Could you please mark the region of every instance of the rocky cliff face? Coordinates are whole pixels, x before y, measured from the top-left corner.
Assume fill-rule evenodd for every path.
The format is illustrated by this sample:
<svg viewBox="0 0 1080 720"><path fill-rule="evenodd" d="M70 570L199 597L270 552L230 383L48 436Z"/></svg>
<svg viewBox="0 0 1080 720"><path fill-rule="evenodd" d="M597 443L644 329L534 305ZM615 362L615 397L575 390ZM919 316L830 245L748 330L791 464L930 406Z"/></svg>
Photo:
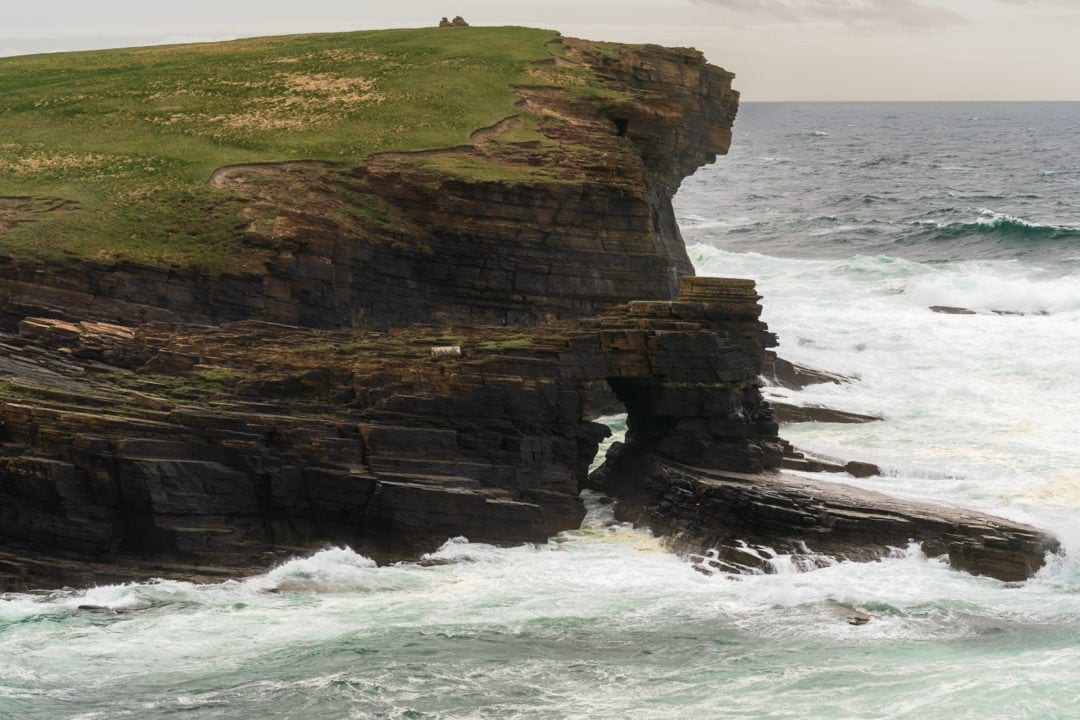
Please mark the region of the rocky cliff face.
<svg viewBox="0 0 1080 720"><path fill-rule="evenodd" d="M356 166L304 162L220 168L209 181L246 199L247 228L241 228L249 253L261 260L264 272L243 276L212 277L193 272L129 265L30 266L12 261L0 265L0 293L9 328L26 315L119 322L216 322L255 319L314 327L390 327L428 321L524 324L585 315L633 299L666 299L676 295L679 275L692 273L670 203L683 177L727 150L739 95L731 89L732 75L706 63L700 52L645 46L614 54L588 42L562 39L558 58L534 68L538 84L519 87L521 114L474 134L472 145L435 152L382 154ZM542 83L548 74L588 71L602 77L605 95L589 98ZM533 133L524 118L540 125Z"/></svg>
<svg viewBox="0 0 1080 720"><path fill-rule="evenodd" d="M761 398L758 381L774 340L762 323L752 281L681 277L691 271L670 204L682 177L726 150L737 103L730 76L693 51L640 47L613 54L587 42L566 40L558 57L535 68L537 76L586 68L606 81L607 94L588 98L541 84L519 88L521 115L475 133L469 146L437 152L375 156L359 167L306 162L221 168L210 181L246 199L248 249L263 260L264 273L227 277L128 265L0 266L0 589L164 575L207 577L265 567L276 559L328 543L346 543L382 559L413 557L456 535L491 543L539 542L581 522L579 492L606 428L589 421L595 403L626 408L631 433L592 483L621 499L620 513L678 535L683 549L734 548L744 539L803 540L811 517L834 529L842 522L805 508L829 492L777 497L773 485L747 483L731 494L700 494L695 481L723 472L761 478L779 466L782 450L771 408ZM950 524L952 545L916 524L914 534L993 559L961 566L1005 577L999 567L1035 569L1054 541L1030 529L993 525L969 515ZM852 557L866 534L846 536L822 551ZM749 524L732 525L731 511Z"/></svg>
<svg viewBox="0 0 1080 720"><path fill-rule="evenodd" d="M250 321L213 327L162 325L123 326L29 318L3 340L11 355L0 367L10 378L3 406L5 448L0 495L5 546L0 572L7 586L71 578L71 568L55 563L55 557L98 559L113 567L84 570L86 579L168 571L184 563L226 568L266 566L278 555L328 542L346 542L383 558L413 556L458 535L493 543L541 542L558 531L578 527L584 512L578 493L606 427L585 420L589 387L608 385L629 409L633 424L664 452L755 473L778 463L780 452L771 413L757 392L762 334L751 284L734 281L713 288L715 297L629 303L596 317L523 328L418 325L384 334L311 330ZM461 348L461 356L432 357L431 348L451 343Z"/></svg>
<svg viewBox="0 0 1080 720"><path fill-rule="evenodd" d="M580 523L584 511L578 494L606 427L588 421L587 402L598 388L609 388L628 412L630 433L591 482L619 499L621 516L654 525L681 550L722 552L733 559L726 568L748 567L742 549L746 541L813 550L851 559L877 558L913 537L953 557L958 567L1010 579L1032 573L1056 543L1036 531L973 514L934 512L869 494L770 475L782 456L776 425L757 388L768 343L751 281L685 277L681 296L674 301L634 301L598 316L525 327L415 325L389 332L325 331L251 321L213 326L146 324L134 327L26 317L15 334L4 334L4 457L0 471L0 583L9 588L133 578L165 574L199 577L265 567L276 559L330 542L345 543L382 559L413 557L457 535L492 543L537 542ZM461 350L441 355L431 349L450 345Z"/></svg>
<svg viewBox="0 0 1080 720"><path fill-rule="evenodd" d="M245 241L265 272L231 278L132 265L29 266L12 260L0 267L5 348L0 534L9 559L2 567L8 585L142 574L162 566L263 567L279 554L327 542L348 542L384 557L414 555L456 535L493 542L539 541L579 523L584 511L577 494L605 429L586 420L585 398L618 395L659 427L678 421L669 413L691 401L698 416L753 417L752 433L717 429L734 440L727 449L699 447L699 453L727 452L742 470L758 470L777 455L774 424L756 392L756 350L697 307L670 304L682 275L691 272L670 202L683 177L727 150L738 100L729 73L707 64L697 51L642 47L616 51L583 41L560 40L559 52L533 69L538 84L519 87L521 114L474 133L471 145L443 151L376 155L359 167L305 162L220 168L209 181L246 199ZM584 71L603 78L604 94L585 96L543 82L548 75ZM461 359L429 358L433 345L461 345ZM689 448L694 429L683 425L671 434ZM78 573L62 559L103 562Z"/></svg>

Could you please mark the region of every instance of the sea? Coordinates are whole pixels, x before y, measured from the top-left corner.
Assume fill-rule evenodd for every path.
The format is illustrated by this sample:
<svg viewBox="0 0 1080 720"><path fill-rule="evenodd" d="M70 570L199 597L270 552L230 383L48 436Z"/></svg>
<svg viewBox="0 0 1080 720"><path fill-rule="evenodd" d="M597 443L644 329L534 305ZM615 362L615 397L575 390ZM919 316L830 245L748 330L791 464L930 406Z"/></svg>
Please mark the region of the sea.
<svg viewBox="0 0 1080 720"><path fill-rule="evenodd" d="M862 480L831 474L824 479L997 514L1054 531L1066 548L1029 582L1011 583L963 574L910 545L880 563L839 563L801 574L781 555L771 575L706 576L643 530L616 523L604 498L588 494L589 515L583 527L540 546L497 548L456 538L421 562L382 567L345 547L330 547L253 577L206 585L169 581L5 595L0 600L0 718L15 720L512 719L1006 719L1080 718L1080 104L743 104L730 154L686 180L675 202L691 258L700 274L754 278L782 358L852 378L797 391L765 388L771 398L881 416L881 422L857 425L806 423L781 431L797 448L824 457L877 463L883 474ZM864 625L849 624L852 612L869 617ZM606 418L618 436L625 419Z"/></svg>

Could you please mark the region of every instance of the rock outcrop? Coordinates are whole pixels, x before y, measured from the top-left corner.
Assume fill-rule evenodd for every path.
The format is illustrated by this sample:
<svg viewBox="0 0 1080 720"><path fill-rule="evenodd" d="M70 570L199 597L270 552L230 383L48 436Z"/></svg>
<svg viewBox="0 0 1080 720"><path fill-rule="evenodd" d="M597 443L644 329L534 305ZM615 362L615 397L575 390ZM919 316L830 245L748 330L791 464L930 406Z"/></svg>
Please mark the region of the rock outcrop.
<svg viewBox="0 0 1080 720"><path fill-rule="evenodd" d="M331 542L346 543L382 559L412 557L458 534L491 543L537 542L579 524L584 512L578 494L606 428L586 420L589 389L608 387L630 414L628 441L593 478L593 485L619 498L619 514L672 534L679 549L729 548L767 540L777 549L795 544L838 557L868 560L912 538L957 557L958 567L1010 579L1037 567L1054 542L1036 531L972 514L936 512L836 486L801 484L772 475L783 453L771 412L758 390L763 348L773 341L757 318L761 310L751 281L685 278L681 297L673 301L635 301L591 318L515 328L416 325L386 333L316 330L251 321L215 326L149 324L134 327L27 317L3 342L5 458L0 476L1 580L6 587L170 574L215 573L266 566L279 557ZM54 559L87 558L97 563L81 570ZM449 345L461 353L431 353Z"/></svg>
<svg viewBox="0 0 1080 720"><path fill-rule="evenodd" d="M749 281L708 282L730 301L707 301L694 294L703 281L691 279L679 301L635 301L597 317L524 328L414 326L385 334L311 330L250 321L213 327L161 325L121 326L30 317L2 341L10 356L0 367L10 378L3 404L5 451L0 493L7 559L0 567L6 586L39 583L56 569L49 556L109 559L115 566L105 578L142 573L150 563L163 573L165 561L211 567L263 567L277 556L328 542L345 542L382 558L413 556L457 535L492 543L541 542L558 531L578 527L584 513L578 491L607 428L585 420L586 388L608 385L660 447L680 457L755 472L776 464L781 453L770 411L757 392L757 362L764 336ZM431 348L457 346L462 354L431 354Z"/></svg>
<svg viewBox="0 0 1080 720"><path fill-rule="evenodd" d="M535 67L536 84L518 87L521 115L475 133L470 146L432 152L382 154L358 166L302 162L221 167L210 182L246 199L245 250L262 261L264 272L240 276L211 276L191 271L124 264L33 264L0 258L0 322L9 328L28 315L129 324L136 322L214 323L252 319L323 328L360 327L383 329L417 322L527 324L588 315L633 299L666 299L676 295L679 275L693 273L670 203L683 178L728 149L739 95L730 88L733 75L706 63L699 51L631 46L618 53L585 41L557 38L558 58ZM602 97L582 97L544 82L553 73L590 72L607 90ZM525 116L541 119L534 139L517 140L514 135Z"/></svg>
<svg viewBox="0 0 1080 720"><path fill-rule="evenodd" d="M638 396L622 396L628 412L626 441L612 446L603 465L590 476L587 486L617 498L616 518L651 527L676 551L702 555L715 570L770 572L774 567L767 561L780 552L791 556L806 569L830 560L872 560L894 555L915 542L930 556L945 555L954 568L1009 581L1026 579L1045 564L1045 556L1060 549L1058 540L1035 528L974 512L907 501L837 483L809 480L776 472L781 466L813 471L830 470L863 476L880 471L869 463L851 462L843 466L809 461L775 436L776 426L771 408L762 405L756 383L742 382L743 401L738 408L712 406L701 385L663 391L655 388ZM683 298L703 299L706 317L720 319L715 330L743 340L742 378L761 376L772 356L764 349L773 344L763 325L753 323L760 311L752 285L715 278L687 278ZM738 379L721 373L716 378L729 387ZM683 302L668 303L675 313Z"/></svg>
<svg viewBox="0 0 1080 720"><path fill-rule="evenodd" d="M762 322L753 281L694 277L670 204L682 178L727 149L738 100L728 72L706 64L700 52L644 46L617 51L562 38L558 55L535 68L537 84L518 88L522 116L539 117L538 136L521 140L517 117L477 132L465 148L372 156L360 167L308 162L222 167L210 181L246 199L247 248L263 260L264 272L230 277L132 265L0 263L0 589L173 575L204 578L265 567L280 558L329 543L346 543L381 559L412 557L458 535L490 543L538 542L579 524L584 513L579 494L606 428L589 420L600 407L624 407L631 433L592 482L619 499L620 513L672 533L680 549L734 548L768 539L777 549L799 543L836 557L875 558L907 532L931 551L948 552L958 567L1010 579L1032 571L1055 542L1037 531L970 514L943 514L848 490L813 489L775 475L784 453L773 411L761 397L759 378L775 341ZM544 83L545 74L584 69L603 80L607 93L588 98Z"/></svg>
<svg viewBox="0 0 1080 720"><path fill-rule="evenodd" d="M928 556L945 556L953 568L1006 581L1026 580L1044 565L1046 554L1059 551L1059 542L1036 528L975 512L898 499L844 484L816 481L780 473L745 474L682 464L634 444L615 447L593 481L593 486L622 497L616 517L645 524L666 537L669 548L707 558L706 567L728 572L775 572L772 561L779 554L789 555L797 568L810 569L839 560L866 561L898 556L913 542Z"/></svg>

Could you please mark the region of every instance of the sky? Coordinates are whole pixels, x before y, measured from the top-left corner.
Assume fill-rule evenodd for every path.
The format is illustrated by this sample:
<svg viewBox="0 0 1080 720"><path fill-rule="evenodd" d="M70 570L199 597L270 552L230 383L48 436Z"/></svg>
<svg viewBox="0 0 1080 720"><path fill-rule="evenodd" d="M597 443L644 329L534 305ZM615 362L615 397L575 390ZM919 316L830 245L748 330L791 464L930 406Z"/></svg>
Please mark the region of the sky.
<svg viewBox="0 0 1080 720"><path fill-rule="evenodd" d="M162 2L151 0L0 0L0 55L226 39L277 34L434 25L441 16L463 15L473 25L524 25L556 29L566 35L623 42L643 42L696 47L712 62L737 73L736 85L745 100L1080 100L1080 0L653 0L437 0L189 0Z"/></svg>

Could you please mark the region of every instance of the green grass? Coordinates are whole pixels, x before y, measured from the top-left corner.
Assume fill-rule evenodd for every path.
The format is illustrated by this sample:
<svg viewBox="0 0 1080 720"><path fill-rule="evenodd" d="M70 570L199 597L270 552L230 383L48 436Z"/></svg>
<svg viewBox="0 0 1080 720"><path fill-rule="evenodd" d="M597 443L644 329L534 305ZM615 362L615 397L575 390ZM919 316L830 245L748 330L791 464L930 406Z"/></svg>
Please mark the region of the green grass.
<svg viewBox="0 0 1080 720"><path fill-rule="evenodd" d="M460 154L426 156L416 159L419 165L444 175L448 175L471 181L494 181L527 183L541 181L557 182L565 175L556 167L529 167L492 163L483 158Z"/></svg>
<svg viewBox="0 0 1080 720"><path fill-rule="evenodd" d="M91 259L108 262L122 260L219 272L243 270L243 242L250 219L243 216L244 201L206 183L213 170L225 165L305 159L356 162L377 151L441 149L467 143L471 132L515 114L518 97L508 86L557 82L577 94L604 96L580 71L545 78L529 72L530 63L552 56L554 31L522 28L433 28L264 38L218 43L0 58L0 253L27 260ZM470 178L503 179L497 168L435 160ZM515 130L515 141L537 141L535 116Z"/></svg>

